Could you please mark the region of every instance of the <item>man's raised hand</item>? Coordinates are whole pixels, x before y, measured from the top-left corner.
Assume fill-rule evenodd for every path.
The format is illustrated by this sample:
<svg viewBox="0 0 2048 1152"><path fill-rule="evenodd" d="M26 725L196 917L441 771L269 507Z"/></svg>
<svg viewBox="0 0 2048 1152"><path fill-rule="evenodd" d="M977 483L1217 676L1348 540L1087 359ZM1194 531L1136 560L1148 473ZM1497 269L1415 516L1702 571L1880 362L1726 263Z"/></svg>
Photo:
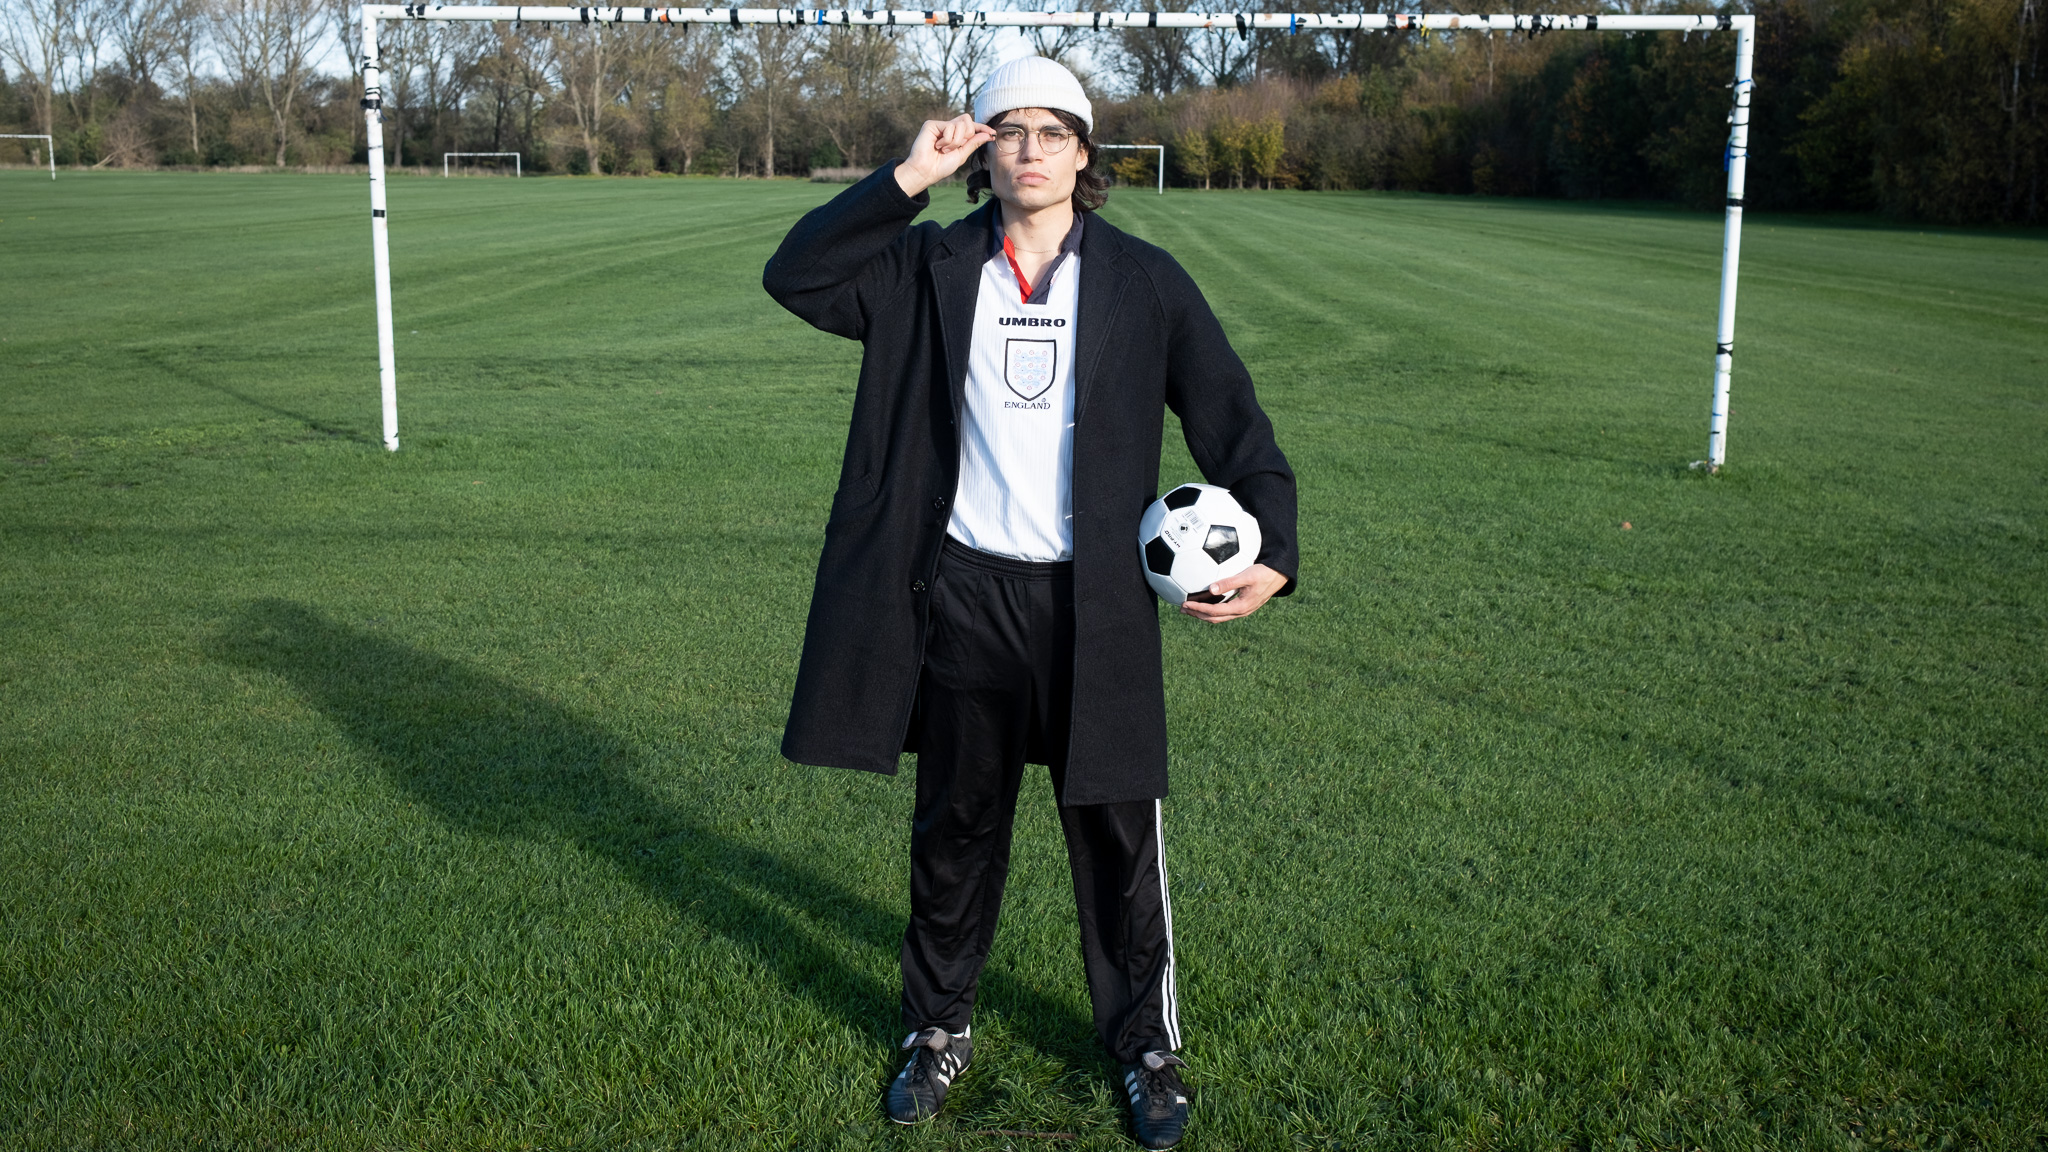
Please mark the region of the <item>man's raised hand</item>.
<svg viewBox="0 0 2048 1152"><path fill-rule="evenodd" d="M908 158L898 164L894 172L899 185L907 195L914 197L953 174L970 158L975 148L995 139L994 130L973 120L971 115L963 114L950 120L931 120L923 124L913 142Z"/></svg>

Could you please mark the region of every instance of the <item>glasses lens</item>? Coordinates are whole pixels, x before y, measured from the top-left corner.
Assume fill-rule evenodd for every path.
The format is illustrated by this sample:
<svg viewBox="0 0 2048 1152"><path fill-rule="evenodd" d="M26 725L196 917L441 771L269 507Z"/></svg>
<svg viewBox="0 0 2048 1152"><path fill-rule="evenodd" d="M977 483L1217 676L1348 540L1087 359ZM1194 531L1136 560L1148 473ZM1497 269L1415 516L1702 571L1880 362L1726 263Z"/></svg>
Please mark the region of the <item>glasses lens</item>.
<svg viewBox="0 0 2048 1152"><path fill-rule="evenodd" d="M1046 127L1036 131L1042 150L1048 154L1061 152L1074 140L1075 134L1062 127ZM1004 154L1014 154L1020 150L1024 140L1031 130L1017 126L1004 126L998 129L996 139L999 150Z"/></svg>

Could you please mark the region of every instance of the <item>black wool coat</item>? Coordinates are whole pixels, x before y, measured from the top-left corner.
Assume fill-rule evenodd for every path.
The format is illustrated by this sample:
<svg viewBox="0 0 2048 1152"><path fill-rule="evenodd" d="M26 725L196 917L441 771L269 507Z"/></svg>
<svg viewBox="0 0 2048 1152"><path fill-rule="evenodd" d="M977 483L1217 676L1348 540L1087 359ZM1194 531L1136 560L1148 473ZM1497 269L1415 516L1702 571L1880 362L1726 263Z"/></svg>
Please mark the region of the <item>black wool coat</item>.
<svg viewBox="0 0 2048 1152"><path fill-rule="evenodd" d="M792 761L894 774L900 751L915 751L913 720L928 622L928 598L957 485L961 415L981 269L993 247L994 203L948 226L910 224L930 200L904 194L890 164L807 215L792 229L764 271L764 288L785 308L821 330L863 342L865 350L840 477L826 530L783 753ZM1088 214L1080 249L1072 499L1076 630L1073 717L1062 805L1154 799L1167 793L1167 744L1158 603L1143 576L1137 543L1139 517L1157 495L1164 408L1178 413L1191 454L1209 482L1227 487L1261 523L1261 562L1293 579L1298 569L1295 480L1244 368L1196 285L1168 254Z"/></svg>

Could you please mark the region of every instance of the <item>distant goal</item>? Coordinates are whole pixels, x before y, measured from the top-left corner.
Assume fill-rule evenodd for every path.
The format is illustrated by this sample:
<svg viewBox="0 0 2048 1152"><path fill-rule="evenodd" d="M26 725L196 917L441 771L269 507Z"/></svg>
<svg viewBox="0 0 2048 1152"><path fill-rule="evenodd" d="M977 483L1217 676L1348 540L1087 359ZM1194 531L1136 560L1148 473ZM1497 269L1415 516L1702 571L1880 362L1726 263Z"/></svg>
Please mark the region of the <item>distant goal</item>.
<svg viewBox="0 0 2048 1152"><path fill-rule="evenodd" d="M1104 149L1135 150L1155 151L1157 155L1157 193L1163 195L1164 187L1165 156L1166 150L1164 145L1150 144L1105 144L1098 146Z"/></svg>
<svg viewBox="0 0 2048 1152"><path fill-rule="evenodd" d="M523 163L522 154L517 152L446 152L443 159L444 167L444 179L450 176L451 161L466 158L478 159L487 158L494 158L498 160L497 171L502 174L502 159L510 157L513 161L515 178L523 175ZM458 164L457 168L463 167Z"/></svg>
<svg viewBox="0 0 2048 1152"><path fill-rule="evenodd" d="M54 144L52 136L45 134L0 134L0 139L37 140L44 142L42 150L48 160L49 170L52 181L56 178L54 162ZM31 163L35 162L31 151ZM30 151L27 146L23 146L25 151Z"/></svg>

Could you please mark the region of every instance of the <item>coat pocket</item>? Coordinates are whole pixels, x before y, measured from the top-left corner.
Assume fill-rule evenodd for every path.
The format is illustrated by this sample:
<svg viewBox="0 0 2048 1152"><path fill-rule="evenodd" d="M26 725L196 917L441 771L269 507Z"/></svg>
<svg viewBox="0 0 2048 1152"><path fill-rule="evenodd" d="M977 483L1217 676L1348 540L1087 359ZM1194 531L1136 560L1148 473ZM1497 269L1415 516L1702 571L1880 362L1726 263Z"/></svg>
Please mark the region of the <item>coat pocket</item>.
<svg viewBox="0 0 2048 1152"><path fill-rule="evenodd" d="M827 524L828 529L839 523L848 515L864 508L875 501L879 495L879 477L871 469L853 479L843 482L835 492Z"/></svg>

